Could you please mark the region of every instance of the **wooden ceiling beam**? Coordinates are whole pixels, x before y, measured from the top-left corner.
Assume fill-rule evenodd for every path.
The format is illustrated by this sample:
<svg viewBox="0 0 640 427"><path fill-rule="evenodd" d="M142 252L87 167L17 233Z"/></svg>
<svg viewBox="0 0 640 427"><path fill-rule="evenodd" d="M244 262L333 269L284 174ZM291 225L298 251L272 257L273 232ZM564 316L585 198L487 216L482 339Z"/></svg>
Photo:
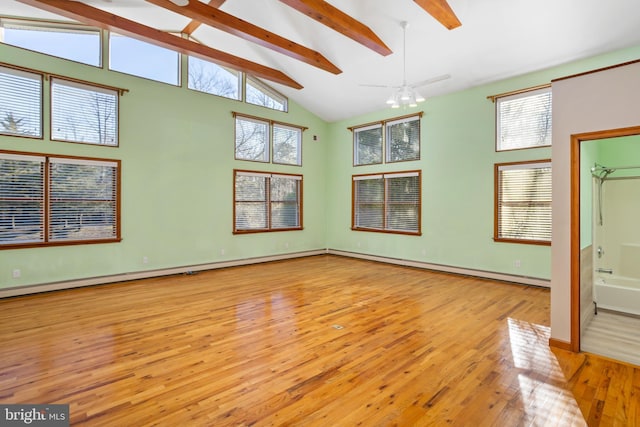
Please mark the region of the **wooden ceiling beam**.
<svg viewBox="0 0 640 427"><path fill-rule="evenodd" d="M205 24L277 52L334 74L340 74L342 71L321 54L317 52L262 28L199 1L193 0L186 6L179 6L168 0L146 0L147 2L199 21Z"/></svg>
<svg viewBox="0 0 640 427"><path fill-rule="evenodd" d="M391 49L367 26L323 0L280 0L280 1L319 22L384 56L386 56L392 53Z"/></svg>
<svg viewBox="0 0 640 427"><path fill-rule="evenodd" d="M461 23L451 8L446 0L414 0L415 2L443 25L450 30L454 29L462 25Z"/></svg>
<svg viewBox="0 0 640 427"><path fill-rule="evenodd" d="M248 73L258 77L296 89L303 89L301 85L280 71L197 43L118 16L77 1L59 0L16 0L22 3L90 25L111 31L185 54L195 56L221 65Z"/></svg>
<svg viewBox="0 0 640 427"><path fill-rule="evenodd" d="M191 20L190 22L182 31L183 34L191 35L202 23L199 21L195 20ZM215 8L219 8L226 0L209 0L208 5Z"/></svg>

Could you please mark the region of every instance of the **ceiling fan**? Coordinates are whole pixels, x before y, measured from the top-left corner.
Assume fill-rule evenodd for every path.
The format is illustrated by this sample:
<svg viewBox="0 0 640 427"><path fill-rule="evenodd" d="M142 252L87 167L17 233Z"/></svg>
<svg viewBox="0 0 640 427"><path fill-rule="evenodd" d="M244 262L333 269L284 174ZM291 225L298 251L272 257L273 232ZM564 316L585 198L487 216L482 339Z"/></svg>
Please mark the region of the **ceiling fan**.
<svg viewBox="0 0 640 427"><path fill-rule="evenodd" d="M403 20L400 24L403 30L403 76L402 85L398 86L363 84L360 86L394 88L395 89L387 101L387 104L391 106L391 108L398 108L402 106L416 107L417 103L425 101L425 98L415 89L421 87L444 80L449 79L451 76L447 74L435 77L411 84L408 84L406 80L406 29L409 23Z"/></svg>

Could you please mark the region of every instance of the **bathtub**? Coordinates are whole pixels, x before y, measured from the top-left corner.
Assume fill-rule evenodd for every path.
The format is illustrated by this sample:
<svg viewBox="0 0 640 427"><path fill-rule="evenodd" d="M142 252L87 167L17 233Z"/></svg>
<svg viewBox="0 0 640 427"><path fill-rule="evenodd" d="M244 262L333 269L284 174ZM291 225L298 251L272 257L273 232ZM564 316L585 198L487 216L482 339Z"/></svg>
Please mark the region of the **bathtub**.
<svg viewBox="0 0 640 427"><path fill-rule="evenodd" d="M595 278L594 287L594 300L597 304L597 307L636 315L640 315L640 279L620 276L602 276L600 275Z"/></svg>

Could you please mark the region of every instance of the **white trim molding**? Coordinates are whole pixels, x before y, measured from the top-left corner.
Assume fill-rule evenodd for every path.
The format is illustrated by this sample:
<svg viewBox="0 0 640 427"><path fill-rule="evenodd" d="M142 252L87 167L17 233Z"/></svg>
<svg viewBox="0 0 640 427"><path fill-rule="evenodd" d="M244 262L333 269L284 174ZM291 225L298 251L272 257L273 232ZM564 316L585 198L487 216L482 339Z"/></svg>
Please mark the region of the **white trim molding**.
<svg viewBox="0 0 640 427"><path fill-rule="evenodd" d="M238 266L327 254L361 259L391 264L468 276L483 278L526 285L550 288L550 281L545 279L457 267L411 260L386 257L332 249L318 249L313 250L251 258L233 260L202 264L119 274L31 285L0 289L0 298L4 298L46 292L113 283L180 274L190 274L196 272Z"/></svg>
<svg viewBox="0 0 640 427"><path fill-rule="evenodd" d="M328 249L326 253L330 254L356 258L386 263L404 266L419 268L436 271L489 279L520 284L550 288L550 280L525 276L514 275L502 273L457 267L411 260L386 257L332 249Z"/></svg>

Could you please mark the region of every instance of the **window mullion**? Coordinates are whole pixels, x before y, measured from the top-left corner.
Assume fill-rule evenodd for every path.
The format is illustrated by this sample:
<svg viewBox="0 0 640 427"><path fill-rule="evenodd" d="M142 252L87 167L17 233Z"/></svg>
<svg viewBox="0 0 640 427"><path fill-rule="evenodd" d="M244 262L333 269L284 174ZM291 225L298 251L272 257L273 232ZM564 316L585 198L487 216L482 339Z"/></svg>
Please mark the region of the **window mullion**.
<svg viewBox="0 0 640 427"><path fill-rule="evenodd" d="M50 160L47 156L44 163L43 162L44 174L43 183L44 187L43 204L43 214L44 218L43 231L43 241L48 244L49 240L50 218Z"/></svg>
<svg viewBox="0 0 640 427"><path fill-rule="evenodd" d="M383 186L383 219L382 217L383 222L382 224L383 230L387 230L388 218L388 193L389 195L388 189L388 185L389 181L387 178L383 178L384 185Z"/></svg>
<svg viewBox="0 0 640 427"><path fill-rule="evenodd" d="M265 180L265 201L266 205L267 223L268 230L273 230L272 217L271 194L271 177L266 177Z"/></svg>

